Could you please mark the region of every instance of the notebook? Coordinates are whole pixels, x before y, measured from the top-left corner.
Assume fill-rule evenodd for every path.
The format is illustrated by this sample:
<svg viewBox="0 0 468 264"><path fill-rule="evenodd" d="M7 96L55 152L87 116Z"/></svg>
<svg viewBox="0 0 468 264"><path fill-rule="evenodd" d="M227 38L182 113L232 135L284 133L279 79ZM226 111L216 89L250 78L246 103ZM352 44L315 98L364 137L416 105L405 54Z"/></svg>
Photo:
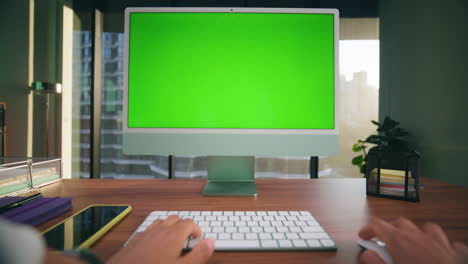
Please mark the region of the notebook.
<svg viewBox="0 0 468 264"><path fill-rule="evenodd" d="M1 214L0 216L11 221L18 223L30 225L38 225L67 211L71 209L72 205L71 198L53 197L51 198L42 198L38 199L26 204L15 208ZM4 197L0 199L0 206L14 202L20 200L25 197Z"/></svg>

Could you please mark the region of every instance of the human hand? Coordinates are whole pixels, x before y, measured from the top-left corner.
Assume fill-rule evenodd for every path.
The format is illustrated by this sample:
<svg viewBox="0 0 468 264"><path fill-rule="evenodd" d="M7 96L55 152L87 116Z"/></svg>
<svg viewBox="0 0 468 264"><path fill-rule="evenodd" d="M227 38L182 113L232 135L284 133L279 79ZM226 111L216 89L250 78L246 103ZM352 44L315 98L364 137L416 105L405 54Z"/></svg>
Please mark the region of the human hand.
<svg viewBox="0 0 468 264"><path fill-rule="evenodd" d="M394 263L401 264L409 263L414 264L422 263L426 264L437 263L453 264L464 263L468 263L468 247L461 243L450 243L445 233L439 225L430 222L425 224L420 228L406 218L401 217L393 222L387 222L378 218L374 219L360 230L359 235L362 239L367 240L376 237L385 243L388 251L392 258ZM384 264L384 262L373 250L366 250L360 257L361 263L379 263Z"/></svg>
<svg viewBox="0 0 468 264"><path fill-rule="evenodd" d="M200 237L202 233L201 229L190 219L181 220L178 216L173 215L164 220L157 220L143 232L135 235L128 245L120 250L117 254L112 257L110 263L139 263L143 264L147 263L178 264L190 263L191 264L206 263L211 256L214 250L214 241L210 239L205 239L199 242L190 252L183 256L181 254L184 244L189 236L196 238Z"/></svg>

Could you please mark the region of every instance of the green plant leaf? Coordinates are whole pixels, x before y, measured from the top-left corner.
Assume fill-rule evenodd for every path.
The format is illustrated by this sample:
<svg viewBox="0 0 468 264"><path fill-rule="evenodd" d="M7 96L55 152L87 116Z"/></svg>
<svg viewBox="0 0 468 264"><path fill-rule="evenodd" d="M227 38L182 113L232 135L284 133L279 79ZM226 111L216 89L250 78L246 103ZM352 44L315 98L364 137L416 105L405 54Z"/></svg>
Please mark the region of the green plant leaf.
<svg viewBox="0 0 468 264"><path fill-rule="evenodd" d="M363 173L365 178L366 166L365 164L361 166L360 168L360 172L362 175Z"/></svg>
<svg viewBox="0 0 468 264"><path fill-rule="evenodd" d="M381 125L376 121L372 120L371 120L372 123L378 127Z"/></svg>
<svg viewBox="0 0 468 264"><path fill-rule="evenodd" d="M372 135L368 137L365 141L365 142L380 145L378 146L382 145L382 142L385 141L385 137L378 135Z"/></svg>
<svg viewBox="0 0 468 264"><path fill-rule="evenodd" d="M352 148L352 151L355 152L359 152L363 150L364 148L365 150L365 146L360 145L358 144L354 144Z"/></svg>
<svg viewBox="0 0 468 264"><path fill-rule="evenodd" d="M361 155L354 157L352 160L352 164L357 166L361 166L362 162L364 161L364 159L362 155Z"/></svg>
<svg viewBox="0 0 468 264"><path fill-rule="evenodd" d="M386 116L382 124L379 128L378 131L381 132L389 131L394 128L398 126L400 123L392 119L388 116Z"/></svg>

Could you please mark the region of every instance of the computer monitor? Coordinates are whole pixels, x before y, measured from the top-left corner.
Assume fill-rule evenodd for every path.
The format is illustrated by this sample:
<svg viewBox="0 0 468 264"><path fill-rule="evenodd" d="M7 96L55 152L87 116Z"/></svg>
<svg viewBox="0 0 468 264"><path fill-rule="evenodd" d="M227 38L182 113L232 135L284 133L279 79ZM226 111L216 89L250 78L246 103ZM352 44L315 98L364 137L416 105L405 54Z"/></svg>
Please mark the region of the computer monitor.
<svg viewBox="0 0 468 264"><path fill-rule="evenodd" d="M124 114L123 149L125 154L146 155L208 155L208 182L203 192L207 195L257 195L254 180L254 156L332 156L338 153L337 91L338 77L338 11L333 9L244 8L126 8L125 13L124 91Z"/></svg>

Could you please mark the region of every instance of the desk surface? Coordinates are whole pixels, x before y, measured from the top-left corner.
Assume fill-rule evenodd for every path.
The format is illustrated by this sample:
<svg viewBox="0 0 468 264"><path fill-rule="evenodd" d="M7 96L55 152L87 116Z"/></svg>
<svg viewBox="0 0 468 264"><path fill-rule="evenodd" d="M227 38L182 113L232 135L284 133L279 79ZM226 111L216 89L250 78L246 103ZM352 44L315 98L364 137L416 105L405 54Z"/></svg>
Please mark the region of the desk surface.
<svg viewBox="0 0 468 264"><path fill-rule="evenodd" d="M201 193L205 180L66 180L41 188L41 192L46 196L73 197L74 210L39 226L39 230L44 230L74 213L91 204L101 203L110 204L130 204L133 208L131 213L93 246L93 250L104 260L108 259L116 252L150 212L156 210L223 210L227 211L242 210L308 210L313 214L337 243L338 248L337 252L215 252L209 263L355 263L360 250L355 242L358 230L373 216L378 216L388 220L401 216L405 216L420 224L430 220L439 223L447 232L451 240L462 241L468 244L468 189L429 179L421 180L425 187L421 192L421 203L416 203L365 196L365 179L265 180L257 180L258 198L242 197L203 197Z"/></svg>

